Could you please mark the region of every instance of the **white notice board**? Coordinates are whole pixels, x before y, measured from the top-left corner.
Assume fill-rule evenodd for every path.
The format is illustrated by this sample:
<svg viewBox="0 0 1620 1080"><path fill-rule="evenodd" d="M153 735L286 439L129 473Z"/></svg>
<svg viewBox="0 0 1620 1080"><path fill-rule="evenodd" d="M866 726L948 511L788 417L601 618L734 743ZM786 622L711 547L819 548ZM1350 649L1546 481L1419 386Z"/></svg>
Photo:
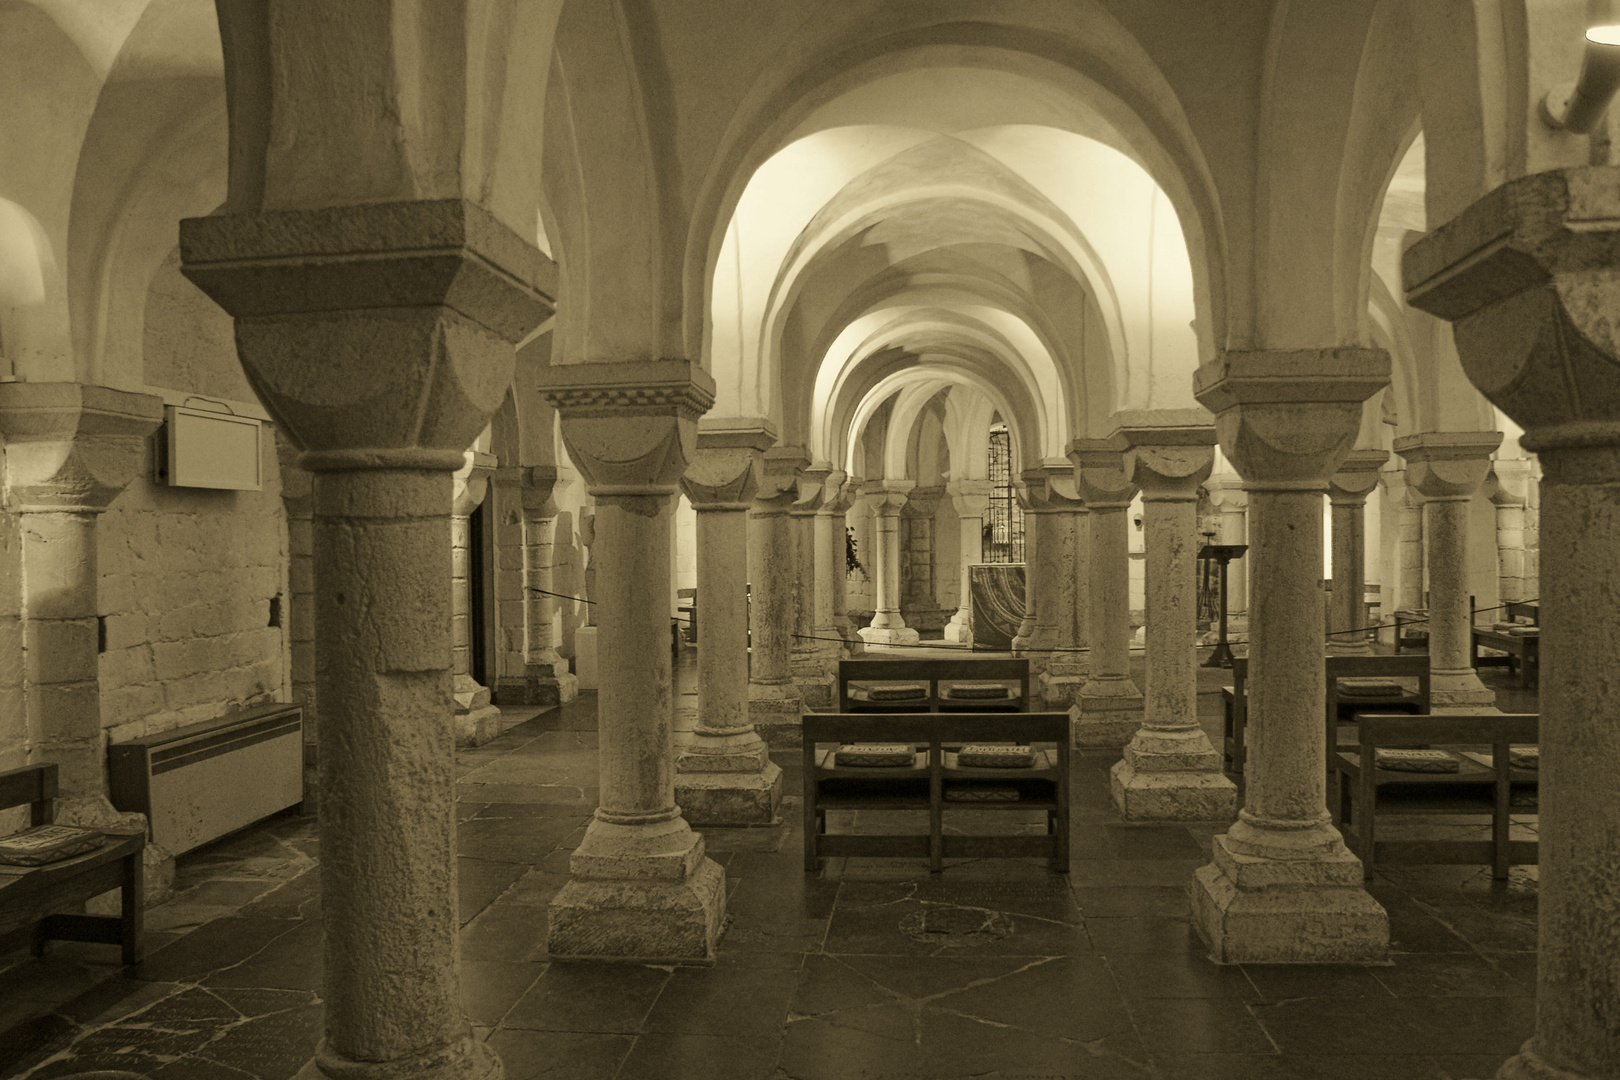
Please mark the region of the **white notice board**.
<svg viewBox="0 0 1620 1080"><path fill-rule="evenodd" d="M167 481L169 485L215 489L258 490L262 488L260 421L254 418L236 416L228 413L166 405L167 453Z"/></svg>

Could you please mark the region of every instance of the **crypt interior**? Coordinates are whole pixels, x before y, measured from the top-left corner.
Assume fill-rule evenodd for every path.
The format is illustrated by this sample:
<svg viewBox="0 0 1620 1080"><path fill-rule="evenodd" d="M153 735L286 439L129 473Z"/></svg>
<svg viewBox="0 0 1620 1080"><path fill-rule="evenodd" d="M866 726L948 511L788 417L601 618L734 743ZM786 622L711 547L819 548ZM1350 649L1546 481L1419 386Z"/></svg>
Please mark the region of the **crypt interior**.
<svg viewBox="0 0 1620 1080"><path fill-rule="evenodd" d="M119 1076L213 1080L1126 1078L1618 1080L1620 1073L1620 113L1620 12L1606 0L191 0L0 0L0 802L0 1078ZM39 865L7 862L6 837L48 824L102 846Z"/></svg>

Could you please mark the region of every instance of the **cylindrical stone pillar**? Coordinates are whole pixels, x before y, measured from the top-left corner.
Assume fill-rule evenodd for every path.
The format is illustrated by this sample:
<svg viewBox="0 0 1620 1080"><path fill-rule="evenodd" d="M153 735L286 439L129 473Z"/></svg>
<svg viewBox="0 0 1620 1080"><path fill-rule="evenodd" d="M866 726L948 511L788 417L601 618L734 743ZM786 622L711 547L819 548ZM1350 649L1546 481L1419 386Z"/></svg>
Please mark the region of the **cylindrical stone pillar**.
<svg viewBox="0 0 1620 1080"><path fill-rule="evenodd" d="M470 632L472 620L480 618L482 613L471 611L470 578L472 560L481 556L470 546L470 516L483 502L488 492L488 481L496 463L494 455L469 449L462 466L454 475L450 525L451 562L452 662L452 687L455 706L454 724L457 744L478 746L500 734L500 709L491 703L491 691L472 674L470 666Z"/></svg>
<svg viewBox="0 0 1620 1080"><path fill-rule="evenodd" d="M876 586L875 611L870 625L860 630L859 635L867 644L913 645L920 641L917 631L906 626L900 611L902 580L901 529L900 512L910 491L916 484L911 481L879 481L869 487L867 494L874 508L874 554L876 563L875 582Z"/></svg>
<svg viewBox="0 0 1620 1080"><path fill-rule="evenodd" d="M787 475L779 476L754 502L749 518L747 563L751 585L749 621L751 633L751 653L749 691L751 717L768 739L789 735L788 727L796 728L803 704L793 678L791 651L797 619L796 593L799 566L796 522L788 512L797 494L796 467Z"/></svg>
<svg viewBox="0 0 1620 1080"><path fill-rule="evenodd" d="M698 730L717 736L754 732L748 709L748 605L747 590L748 504L696 504L697 592L702 606L698 629Z"/></svg>
<svg viewBox="0 0 1620 1080"><path fill-rule="evenodd" d="M1526 590L1527 564L1526 551L1527 497L1531 465L1527 459L1495 460L1486 482L1486 491L1496 510L1496 542L1498 561L1499 603L1528 600L1534 595ZM1506 618L1505 610L1496 617Z"/></svg>
<svg viewBox="0 0 1620 1080"><path fill-rule="evenodd" d="M1501 432L1448 432L1419 434L1395 440L1395 450L1407 460L1408 481L1424 496L1429 554L1429 647L1431 678L1431 712L1475 712L1494 705L1495 695L1479 679L1471 664L1471 630L1467 551L1469 502L1482 483L1490 464L1489 454L1501 443Z"/></svg>
<svg viewBox="0 0 1620 1080"><path fill-rule="evenodd" d="M322 704L320 866L324 916L326 1033L316 1060L329 1076L343 1076L348 1062L386 1062L401 1076L440 1067L448 1075L477 1075L499 1066L486 1046L475 1038L460 1007L457 966L457 910L451 710L451 473L463 462L460 452L422 451L377 452L368 459L337 452L304 455L305 464L314 474L317 639L344 646L319 651L316 692Z"/></svg>
<svg viewBox="0 0 1620 1080"><path fill-rule="evenodd" d="M1123 473L1121 456L1110 440L1089 439L1074 441L1069 448L1077 489L1087 508L1082 527L1088 532L1085 570L1088 584L1084 612L1089 649L1086 681L1081 685L1078 701L1071 711L1074 746L1120 748L1127 744L1142 722L1143 696L1130 673L1129 510L1137 491Z"/></svg>
<svg viewBox="0 0 1620 1080"><path fill-rule="evenodd" d="M1242 485L1242 479L1233 473L1207 479L1205 486L1219 512L1219 543L1223 545L1247 545L1247 495ZM1246 558L1237 558L1227 564L1227 609L1230 629L1241 637L1246 631L1249 594L1248 588L1249 572Z"/></svg>
<svg viewBox="0 0 1620 1080"><path fill-rule="evenodd" d="M521 492L524 602L522 633L523 662L522 700L529 704L546 705L564 704L577 696L579 681L557 649L559 602L555 580L555 537L558 508L551 494L558 478L555 466L526 468Z"/></svg>
<svg viewBox="0 0 1620 1080"><path fill-rule="evenodd" d="M1328 651L1341 655L1371 655L1372 649L1365 613L1365 534L1364 511L1367 495L1377 487L1382 466L1389 456L1387 451L1375 450L1353 450L1330 480L1328 487L1332 518L1332 563L1333 585Z"/></svg>
<svg viewBox="0 0 1620 1080"><path fill-rule="evenodd" d="M991 488L990 481L982 480L953 480L947 488L959 521L959 606L944 629L944 639L949 642L972 645L972 566L983 561L983 531Z"/></svg>
<svg viewBox="0 0 1620 1080"><path fill-rule="evenodd" d="M1126 820L1228 820L1236 809L1236 787L1220 769L1221 758L1198 723L1197 714L1197 526L1198 488L1212 468L1215 433L1202 409L1121 414L1117 438L1123 449L1126 474L1142 490L1144 509L1146 663L1143 723L1110 773L1113 801Z"/></svg>
<svg viewBox="0 0 1620 1080"><path fill-rule="evenodd" d="M1017 631L1011 642L1011 647L1015 654L1021 655L1029 646L1038 624L1038 608L1039 594L1037 582L1041 516L1030 512L1031 505L1026 487L1021 484L1016 488L1018 501L1023 514L1023 537L1025 580L1025 611Z"/></svg>

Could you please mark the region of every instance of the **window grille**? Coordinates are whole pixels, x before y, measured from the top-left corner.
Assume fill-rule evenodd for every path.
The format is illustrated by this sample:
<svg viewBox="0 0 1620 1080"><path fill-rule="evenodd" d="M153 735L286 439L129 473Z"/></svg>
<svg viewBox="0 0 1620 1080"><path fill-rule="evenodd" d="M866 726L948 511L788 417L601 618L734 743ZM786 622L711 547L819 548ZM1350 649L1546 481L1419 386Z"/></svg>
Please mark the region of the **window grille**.
<svg viewBox="0 0 1620 1080"><path fill-rule="evenodd" d="M1021 563L1025 561L1024 540L1024 516L1015 496L1013 467L1009 430L1003 422L991 428L988 450L988 474L992 487L983 540L983 561L990 563Z"/></svg>

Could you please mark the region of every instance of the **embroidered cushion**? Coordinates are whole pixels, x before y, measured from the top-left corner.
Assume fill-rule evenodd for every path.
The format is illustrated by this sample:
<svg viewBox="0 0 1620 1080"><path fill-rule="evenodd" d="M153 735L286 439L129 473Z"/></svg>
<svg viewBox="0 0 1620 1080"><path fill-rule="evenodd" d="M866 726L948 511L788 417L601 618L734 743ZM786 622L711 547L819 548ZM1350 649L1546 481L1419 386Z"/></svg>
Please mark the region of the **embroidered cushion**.
<svg viewBox="0 0 1620 1080"><path fill-rule="evenodd" d="M0 863L12 865L37 866L65 860L102 847L106 838L101 832L64 825L46 825L32 828L0 839Z"/></svg>
<svg viewBox="0 0 1620 1080"><path fill-rule="evenodd" d="M915 749L909 744L849 744L840 747L833 758L837 766L867 767L904 767L913 765L915 760Z"/></svg>
<svg viewBox="0 0 1620 1080"><path fill-rule="evenodd" d="M1539 747L1510 747L1510 766L1514 768L1529 769L1539 769Z"/></svg>
<svg viewBox="0 0 1620 1080"><path fill-rule="evenodd" d="M848 696L854 700L866 702L907 701L926 700L928 696L928 683L892 683L862 684L851 682L848 687Z"/></svg>
<svg viewBox="0 0 1620 1080"><path fill-rule="evenodd" d="M1377 749L1376 754L1376 767L1392 771L1431 773L1459 773L1460 765L1457 759L1444 750L1407 749Z"/></svg>
<svg viewBox="0 0 1620 1080"><path fill-rule="evenodd" d="M965 768L1028 768L1034 764L1034 755L1030 746L1024 745L988 745L964 745L957 755L957 766Z"/></svg>
<svg viewBox="0 0 1620 1080"><path fill-rule="evenodd" d="M1018 788L1006 785L976 785L947 783L944 787L944 798L948 801L971 802L1018 802L1020 795Z"/></svg>
<svg viewBox="0 0 1620 1080"><path fill-rule="evenodd" d="M1402 695L1405 691L1401 684L1386 679L1359 677L1347 677L1338 679L1338 692L1340 697L1390 697Z"/></svg>
<svg viewBox="0 0 1620 1080"><path fill-rule="evenodd" d="M942 697L948 700L1002 700L1015 699L1019 694L1014 688L1002 683L986 682L954 682L942 687Z"/></svg>

